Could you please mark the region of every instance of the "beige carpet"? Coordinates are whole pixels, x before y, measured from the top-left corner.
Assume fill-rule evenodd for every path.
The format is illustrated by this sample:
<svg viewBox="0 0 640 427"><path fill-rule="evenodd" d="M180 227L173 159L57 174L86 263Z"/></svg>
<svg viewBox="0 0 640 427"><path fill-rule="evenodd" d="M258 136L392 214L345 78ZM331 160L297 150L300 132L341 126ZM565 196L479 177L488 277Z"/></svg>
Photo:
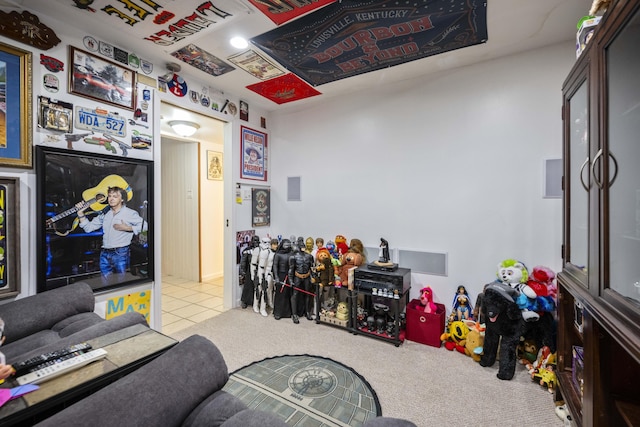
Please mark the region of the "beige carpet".
<svg viewBox="0 0 640 427"><path fill-rule="evenodd" d="M459 353L408 341L397 347L392 344L362 335L354 335L345 330L303 319L296 325L289 319L276 320L272 317L265 318L248 308L244 310L237 308L173 334L174 338L180 340L196 333L205 336L218 346L224 356L230 372L256 361L277 355L312 354L331 358L354 369L368 381L378 395L384 416L397 417L411 420L419 426L469 425L485 427L519 426L563 426L562 421L555 415L553 397L547 390L532 381L523 366L517 366L514 378L510 382L496 379L497 367L483 368L470 358Z"/></svg>

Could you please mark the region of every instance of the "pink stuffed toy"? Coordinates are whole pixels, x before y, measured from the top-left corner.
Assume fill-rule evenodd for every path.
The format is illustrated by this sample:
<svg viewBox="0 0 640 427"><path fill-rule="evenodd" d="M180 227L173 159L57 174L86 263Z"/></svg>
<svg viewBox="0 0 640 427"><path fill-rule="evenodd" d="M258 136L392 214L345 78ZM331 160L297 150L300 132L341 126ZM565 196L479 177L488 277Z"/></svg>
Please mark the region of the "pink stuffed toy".
<svg viewBox="0 0 640 427"><path fill-rule="evenodd" d="M424 313L435 313L437 309L436 305L433 301L433 292L432 290L428 285L420 290L420 302L424 307Z"/></svg>

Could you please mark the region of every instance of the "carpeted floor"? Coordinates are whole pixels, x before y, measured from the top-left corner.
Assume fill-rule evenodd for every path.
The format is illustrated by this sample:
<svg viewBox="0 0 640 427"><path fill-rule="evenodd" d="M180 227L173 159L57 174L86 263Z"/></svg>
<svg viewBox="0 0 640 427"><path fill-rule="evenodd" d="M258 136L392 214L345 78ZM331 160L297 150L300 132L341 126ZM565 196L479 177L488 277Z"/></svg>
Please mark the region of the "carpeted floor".
<svg viewBox="0 0 640 427"><path fill-rule="evenodd" d="M236 396L251 408L278 414L288 425L322 427L341 426L346 427L362 425L366 421L380 415L380 406L376 394L364 378L351 368L330 359L311 355L288 355L268 358L251 364L232 373L224 390Z"/></svg>
<svg viewBox="0 0 640 427"><path fill-rule="evenodd" d="M193 334L201 334L216 344L224 356L230 373L253 362L280 355L312 354L333 359L354 369L367 380L377 394L383 415L407 419L419 426L472 425L478 427L563 426L562 422L555 414L554 398L546 389L533 382L523 366L518 365L513 380L503 381L496 378L497 365L485 369L470 358L459 353L408 341L397 347L392 344L361 335L354 335L345 330L303 319L296 325L289 319L276 320L272 317L263 317L249 309L236 308L171 335L179 341Z"/></svg>

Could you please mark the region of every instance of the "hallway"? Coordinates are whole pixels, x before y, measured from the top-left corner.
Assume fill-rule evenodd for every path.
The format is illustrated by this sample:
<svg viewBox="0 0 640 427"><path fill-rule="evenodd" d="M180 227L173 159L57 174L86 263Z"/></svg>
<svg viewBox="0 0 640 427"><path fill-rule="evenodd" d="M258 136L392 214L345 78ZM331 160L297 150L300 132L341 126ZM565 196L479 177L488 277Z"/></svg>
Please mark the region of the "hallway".
<svg viewBox="0 0 640 427"><path fill-rule="evenodd" d="M196 282L181 278L170 276L162 276L162 333L168 335L205 320L216 316L225 311L223 307L223 277L214 279L209 282Z"/></svg>

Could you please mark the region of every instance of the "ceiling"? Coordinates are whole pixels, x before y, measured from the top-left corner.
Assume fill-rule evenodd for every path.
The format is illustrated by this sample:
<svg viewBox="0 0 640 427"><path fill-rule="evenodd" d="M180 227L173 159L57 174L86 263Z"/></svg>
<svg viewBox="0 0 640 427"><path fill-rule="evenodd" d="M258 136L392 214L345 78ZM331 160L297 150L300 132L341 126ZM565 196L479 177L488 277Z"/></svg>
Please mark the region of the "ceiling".
<svg viewBox="0 0 640 427"><path fill-rule="evenodd" d="M233 18L217 24L168 47L158 45L144 39L149 33L149 27L132 26L120 31L122 21L100 10L107 5L114 5L124 10L124 0L0 0L0 8L7 12L13 10L28 10L57 32L82 39L86 34L132 52L154 64L154 71L164 75L167 63L181 63L180 75L187 79L191 78L204 83L212 92L221 91L267 111L278 111L315 105L331 98L365 90L374 90L379 86L432 74L524 51L575 39L577 21L589 11L591 0L487 0L487 23L488 39L486 43L464 48L325 84L315 87L322 95L278 105L245 87L261 80L239 68L220 76L212 76L176 59L169 54L191 42L226 62L228 57L241 51L230 46L229 38L239 35L250 38L278 27L247 0L213 0L213 3L235 11ZM180 17L192 12L205 0L132 0L141 5L156 4ZM89 4L96 11L81 10L73 2ZM63 27L51 20L61 21L67 25ZM321 9L311 13L323 13Z"/></svg>

